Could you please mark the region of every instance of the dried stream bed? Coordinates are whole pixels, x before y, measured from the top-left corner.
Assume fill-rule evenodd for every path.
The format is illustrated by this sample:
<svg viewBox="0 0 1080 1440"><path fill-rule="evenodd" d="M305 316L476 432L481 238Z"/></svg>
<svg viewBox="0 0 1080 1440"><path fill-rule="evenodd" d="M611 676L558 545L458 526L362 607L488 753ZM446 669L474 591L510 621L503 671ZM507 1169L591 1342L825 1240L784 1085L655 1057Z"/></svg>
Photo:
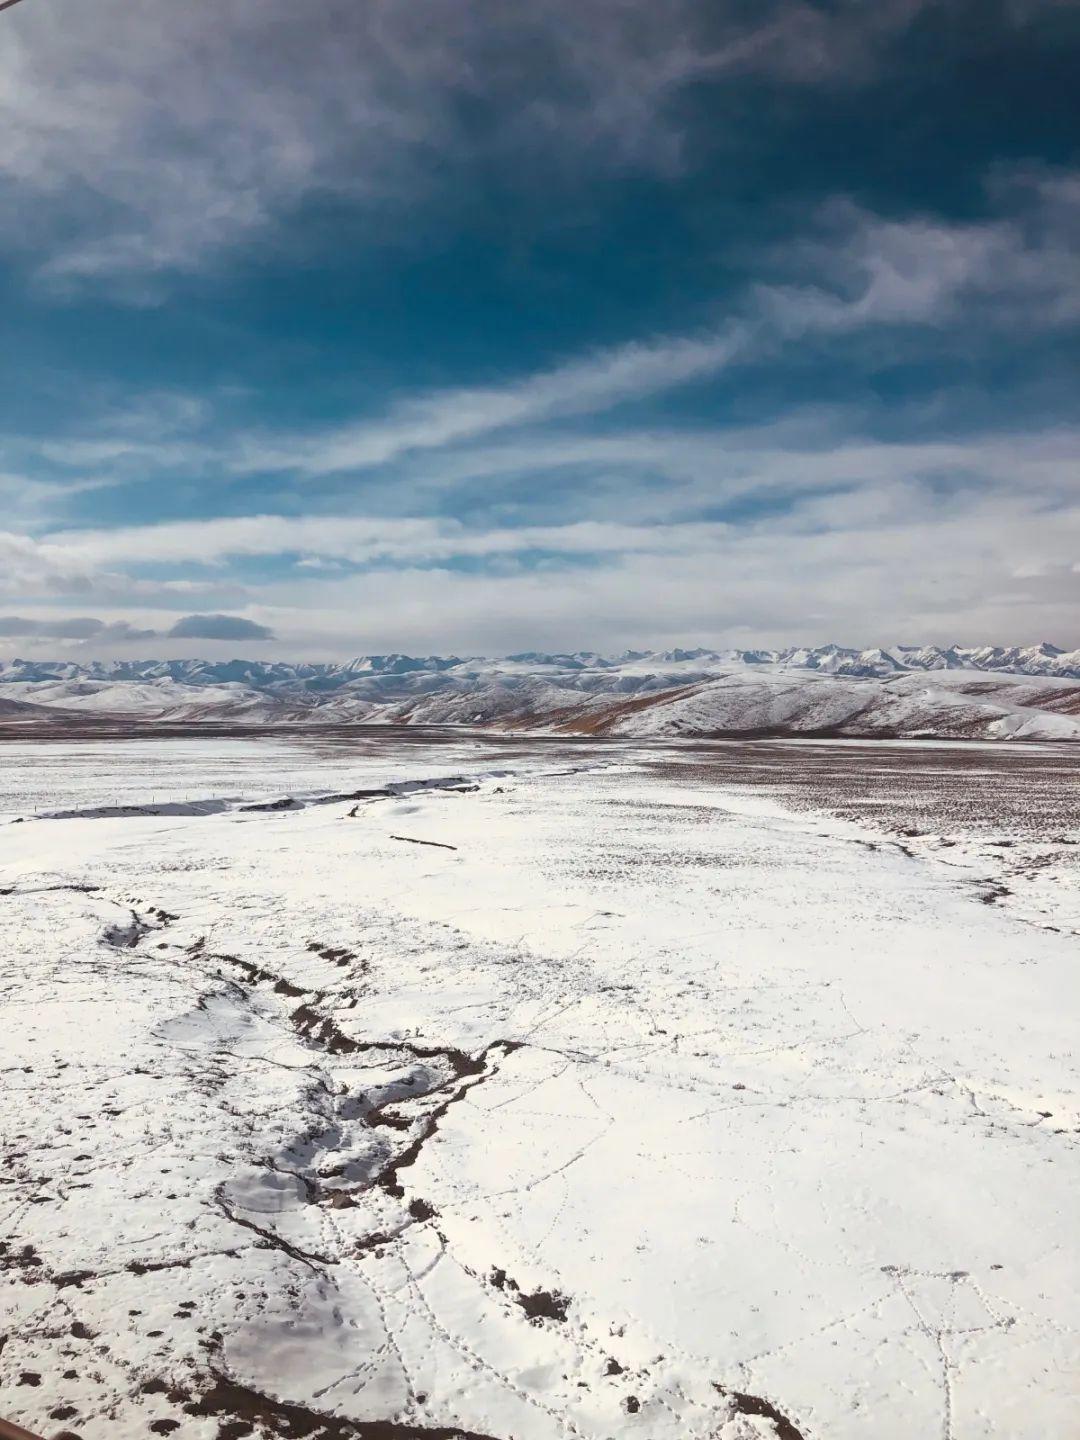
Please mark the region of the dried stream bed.
<svg viewBox="0 0 1080 1440"><path fill-rule="evenodd" d="M48 1437L108 1440L175 1432L186 1440L306 1436L319 1440L609 1440L877 1440L1066 1434L1074 1411L1080 1335L1074 1211L1078 1178L1075 759L1054 747L775 745L642 746L386 734L352 742L205 741L7 746L0 851L3 1184L0 1188L0 1414Z"/></svg>

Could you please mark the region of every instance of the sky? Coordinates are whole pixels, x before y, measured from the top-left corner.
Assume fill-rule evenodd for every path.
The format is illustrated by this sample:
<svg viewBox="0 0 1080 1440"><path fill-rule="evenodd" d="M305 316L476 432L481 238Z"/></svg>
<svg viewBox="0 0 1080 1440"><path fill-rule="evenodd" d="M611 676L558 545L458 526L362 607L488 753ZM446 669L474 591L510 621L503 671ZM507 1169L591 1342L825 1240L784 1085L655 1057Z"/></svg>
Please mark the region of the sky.
<svg viewBox="0 0 1080 1440"><path fill-rule="evenodd" d="M465 654L710 645L1080 642L1080 0L362 0L93 0L23 0L0 15L0 654L56 658L183 656L331 659L366 653Z"/></svg>

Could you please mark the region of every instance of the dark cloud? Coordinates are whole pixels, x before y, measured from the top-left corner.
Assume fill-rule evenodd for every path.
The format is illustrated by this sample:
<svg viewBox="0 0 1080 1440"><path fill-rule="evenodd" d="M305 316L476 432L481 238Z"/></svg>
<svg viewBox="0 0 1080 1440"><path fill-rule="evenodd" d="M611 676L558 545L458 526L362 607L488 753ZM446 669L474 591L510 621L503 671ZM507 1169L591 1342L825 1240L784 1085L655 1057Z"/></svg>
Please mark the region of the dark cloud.
<svg viewBox="0 0 1080 1440"><path fill-rule="evenodd" d="M829 5L788 0L544 0L512 7L499 0L433 0L420 4L333 0L300 7L290 0L222 0L212 11L155 0L144 6L101 0L91 11L22 6L5 21L5 45L0 51L0 125L10 140L0 157L0 187L22 219L17 231L54 277L70 281L198 268L217 252L253 236L309 197L332 194L368 209L409 200L473 165L502 178L607 173L672 176L693 164L697 145L721 123L728 146L743 138L738 116L692 120L687 97L724 95L745 83L785 86L800 94L825 89L860 90L908 37L952 12L947 35L1008 33L1062 9L1042 0L1009 6L982 0L837 0Z"/></svg>
<svg viewBox="0 0 1080 1440"><path fill-rule="evenodd" d="M168 633L168 638L196 638L214 640L270 640L274 638L273 633L269 628L242 617L219 614L197 614L184 617L175 623Z"/></svg>
<svg viewBox="0 0 1080 1440"><path fill-rule="evenodd" d="M82 641L111 642L134 641L156 637L161 632L135 627L126 622L106 622L94 617L69 617L52 620L44 620L15 616L2 616L0 620L0 636L7 638L50 638Z"/></svg>

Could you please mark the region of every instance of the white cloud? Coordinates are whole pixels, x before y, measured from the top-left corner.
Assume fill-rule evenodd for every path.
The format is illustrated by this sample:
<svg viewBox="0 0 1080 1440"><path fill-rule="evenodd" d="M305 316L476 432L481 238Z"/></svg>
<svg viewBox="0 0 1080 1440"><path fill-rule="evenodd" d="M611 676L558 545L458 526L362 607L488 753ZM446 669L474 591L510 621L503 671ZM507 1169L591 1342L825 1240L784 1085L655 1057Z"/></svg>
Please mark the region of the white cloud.
<svg viewBox="0 0 1080 1440"><path fill-rule="evenodd" d="M564 649L687 644L776 644L830 640L859 644L905 641L1024 643L1045 638L1071 648L1079 645L1080 583L1080 501L1003 490L941 497L894 481L861 489L851 505L809 495L789 512L737 527L688 525L635 530L577 526L557 539L566 548L540 569L520 566L506 553L498 565L465 570L400 561L392 567L342 575L312 572L255 586L244 614L252 623L273 629L278 641L260 644L260 651L302 659L378 651L498 653L527 648ZM134 598L103 616L139 627L164 627L173 615L155 619ZM587 566L577 563L573 543L602 547ZM164 653L192 653L192 645L160 640L153 647Z"/></svg>
<svg viewBox="0 0 1080 1440"><path fill-rule="evenodd" d="M133 603L176 603L181 596L195 602L201 596L221 596L222 592L238 594L238 587L230 581L217 585L181 578L142 579L102 567L98 559L47 539L37 539L29 535L0 530L0 595L19 601L28 596L53 598L78 596L125 605Z"/></svg>
<svg viewBox="0 0 1080 1440"><path fill-rule="evenodd" d="M1002 214L992 219L953 224L931 216L882 218L842 198L832 200L819 211L817 236L799 238L782 246L774 259L784 269L808 273L810 281L758 287L758 300L781 335L798 336L809 331L838 332L884 324L950 326L963 311L969 320L1016 326L1022 333L1080 320L1080 260L1075 241L1080 223L1080 172L1013 167L992 172L987 181L988 192Z"/></svg>
<svg viewBox="0 0 1080 1440"><path fill-rule="evenodd" d="M1033 488L1070 493L1076 482L1080 431L1067 426L1028 433L990 432L953 440L887 443L860 438L860 415L843 410L798 412L761 426L724 429L626 430L613 434L547 432L450 452L426 459L394 479L398 498L420 510L444 492L482 492L493 510L510 510L518 516L574 514L595 519L616 511L624 521L661 522L742 501L774 503L802 491L850 487L880 479L935 479L943 483L1009 485L1020 475ZM571 488L552 490L552 476L573 476Z"/></svg>
<svg viewBox="0 0 1080 1440"><path fill-rule="evenodd" d="M279 578L248 582L243 615L279 636L272 653L299 655L366 649L472 650L828 639L867 643L897 638L1027 640L1044 637L1075 646L1080 580L1080 497L1075 482L1076 433L985 434L946 444L892 445L862 440L823 445L819 427L815 448L769 446L767 432L737 432L741 448L725 450L723 434L712 437L715 470L734 469L737 489L781 502L741 514L738 524L694 517L690 502L716 501L704 470L709 448L698 433L680 493L685 514L645 517L634 497L614 495L589 518L508 528L420 516L253 516L53 534L46 543L21 541L22 574L44 595L81 583L87 593L112 597L111 619L147 626L146 603L173 608L185 602L170 572L198 561L226 568L234 557L298 555L310 565L278 567ZM164 577L126 582L124 566ZM678 440L652 435L655 456ZM637 498L655 504L655 490Z"/></svg>
<svg viewBox="0 0 1080 1440"><path fill-rule="evenodd" d="M684 531L672 551L616 552L601 566L477 574L409 567L305 584L282 583L264 587L256 612L282 636L282 654L335 653L389 650L496 653L528 648L617 650L628 645L795 643L831 640L861 644L907 640L1021 643L1046 638L1070 647L1079 645L1080 579L1073 562L1080 536L1080 503L1046 514L1022 497L969 497L968 503L935 507L931 500L888 491L868 494L849 525L841 509L823 516L820 501L784 521L763 520L746 530Z"/></svg>
<svg viewBox="0 0 1080 1440"><path fill-rule="evenodd" d="M828 524L851 524L862 493L876 494L884 484L915 496L930 482L944 492L937 503L945 505L950 487L960 503L967 503L972 485L985 494L1010 492L1021 476L1030 505L1059 503L1074 495L1080 433L1067 429L1030 435L991 434L953 442L894 444L853 439L813 448L769 444L776 434L769 426L757 431L635 434L570 440L478 454L457 475L479 473L488 484L504 465L513 470L526 459L535 473L547 467L601 463L625 474L622 485L602 495L595 507L573 502L562 508L595 510L589 517L550 524L468 525L459 520L426 516L379 517L342 514L291 516L267 514L79 531L56 531L43 543L24 541L22 551L67 573L89 575L96 567L198 564L220 567L236 557L298 555L300 568L314 572L332 562L408 564L544 550L574 555L635 550L671 551L697 539L707 546L718 527L695 517L694 510L746 498L787 500L794 513L810 514L799 493L825 491ZM654 466L671 481L660 492L650 483L638 489L626 472L632 464Z"/></svg>

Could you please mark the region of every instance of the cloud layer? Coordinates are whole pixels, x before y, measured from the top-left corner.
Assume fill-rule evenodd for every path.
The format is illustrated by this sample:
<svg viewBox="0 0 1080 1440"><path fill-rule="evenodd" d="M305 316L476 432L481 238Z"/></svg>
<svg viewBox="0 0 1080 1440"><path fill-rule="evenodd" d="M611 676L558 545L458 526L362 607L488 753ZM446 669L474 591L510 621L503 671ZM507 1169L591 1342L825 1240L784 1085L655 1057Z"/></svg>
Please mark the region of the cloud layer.
<svg viewBox="0 0 1080 1440"><path fill-rule="evenodd" d="M134 626L124 620L106 621L97 617L71 616L56 618L36 618L14 615L0 616L0 639L36 642L43 641L75 642L80 645L91 643L96 648L103 646L127 646L149 640L194 639L260 641L272 639L274 635L269 628L241 617L218 614L194 614L179 618L167 631Z"/></svg>
<svg viewBox="0 0 1080 1440"><path fill-rule="evenodd" d="M239 561L272 567L248 583L246 616L190 615L167 628L168 653L191 653L190 640L237 643L280 635L283 653L341 654L369 649L490 650L655 644L845 639L867 643L888 639L1016 642L1043 636L1071 645L1080 594L1080 512L1075 461L1080 433L1068 431L1024 437L987 434L963 444L916 446L869 443L806 450L744 447L725 456L723 436L699 437L682 479L687 519L649 517L650 488L620 491L630 512L640 503L644 518L599 518L554 525L470 526L451 519L338 515L294 518L270 515L59 533L24 551L24 566L40 562L45 578L68 574L104 577L102 598L115 594L116 576L127 570L224 569ZM733 493L776 494L778 504L751 517L705 518L699 510L721 487L701 480L697 467L726 461L739 473ZM153 628L155 614L131 600L141 629ZM38 635L89 635L58 622ZM168 590L153 600L168 606Z"/></svg>
<svg viewBox="0 0 1080 1440"><path fill-rule="evenodd" d="M1053 54L1069 54L1068 6L1048 0L838 0L721 0L541 0L536 4L319 0L312 6L227 0L213 9L104 0L90 12L34 3L5 14L0 59L0 297L23 326L0 398L11 410L0 451L0 637L41 652L57 646L341 655L361 649L482 650L734 642L1051 639L1077 645L1080 419L1070 378L1080 332L1080 184L1063 109L1041 132L1031 106L982 103L993 86L1051 87ZM1046 63L1025 81L1022 57L1038 53Z"/></svg>
<svg viewBox="0 0 1080 1440"><path fill-rule="evenodd" d="M801 0L727 1L704 7L690 1L544 0L512 8L494 0L432 0L420 6L369 0L321 0L300 9L286 0L221 0L211 15L197 7L160 3L135 9L121 0L99 0L92 10L25 5L6 18L0 65L1 180L31 220L28 244L45 247L44 274L68 282L187 269L274 226L309 195L335 193L376 205L407 204L465 166L494 165L509 176L556 170L678 172L694 162L682 100L696 87L745 79L794 86L860 85L874 72L881 50L936 6L929 0L843 1L827 8ZM1043 5L1013 6L1011 24L1022 24Z"/></svg>

